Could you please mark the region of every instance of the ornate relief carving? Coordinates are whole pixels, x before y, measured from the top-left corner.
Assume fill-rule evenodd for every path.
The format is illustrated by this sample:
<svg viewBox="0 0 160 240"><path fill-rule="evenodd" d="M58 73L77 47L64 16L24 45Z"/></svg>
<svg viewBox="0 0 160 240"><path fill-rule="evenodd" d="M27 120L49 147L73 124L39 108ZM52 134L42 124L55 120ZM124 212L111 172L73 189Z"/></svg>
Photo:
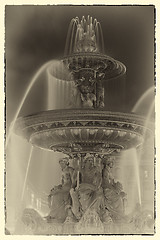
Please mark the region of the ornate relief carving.
<svg viewBox="0 0 160 240"><path fill-rule="evenodd" d="M131 147L139 147L143 142L143 136L144 131L148 139L152 137L152 124L150 124L150 129L144 127L144 119L138 116L131 114L125 114L113 113L102 111L82 110L84 111L76 110L68 110L62 115L60 111L55 110L38 114L24 118L20 118L17 122L16 128L16 132L20 134L26 138L34 145L38 146L42 148L55 150L70 154L71 151L76 152L82 151L97 152L112 154L112 153L121 151L123 149L127 149Z"/></svg>

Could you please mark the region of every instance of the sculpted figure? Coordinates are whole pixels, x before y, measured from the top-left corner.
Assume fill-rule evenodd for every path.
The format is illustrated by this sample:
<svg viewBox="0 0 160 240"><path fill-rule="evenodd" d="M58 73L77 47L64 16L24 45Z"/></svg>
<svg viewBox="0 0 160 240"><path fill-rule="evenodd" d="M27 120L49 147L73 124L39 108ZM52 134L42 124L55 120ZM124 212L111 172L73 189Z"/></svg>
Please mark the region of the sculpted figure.
<svg viewBox="0 0 160 240"><path fill-rule="evenodd" d="M96 104L97 102L97 107L102 108L104 107L104 88L102 84L102 82L103 81L99 80L96 86L97 96L97 100ZM99 74L102 79L104 76L103 72L102 75L103 73L102 77L101 74Z"/></svg>
<svg viewBox="0 0 160 240"><path fill-rule="evenodd" d="M72 93L74 100L74 104L76 107L93 108L100 108L104 107L104 88L102 82L106 74L102 71L105 66L99 66L99 67L95 69L95 66L92 67L89 65L93 63L87 62L85 68L81 67L73 71L72 75L74 82L73 95Z"/></svg>
<svg viewBox="0 0 160 240"><path fill-rule="evenodd" d="M103 178L102 182L103 190L105 198L105 205L107 209L111 212L112 216L112 218L116 220L117 219L121 218L124 214L124 204L123 199L124 199L126 195L123 191L123 188L121 183L119 182L115 182L113 177L112 175L111 168L113 167L113 163L111 162L104 164L103 174Z"/></svg>
<svg viewBox="0 0 160 240"><path fill-rule="evenodd" d="M81 94L82 103L84 108L93 108L94 106L94 102L96 102L96 97L94 93L89 93L85 94Z"/></svg>
<svg viewBox="0 0 160 240"><path fill-rule="evenodd" d="M94 105L95 100L96 102L96 95L94 93L94 87L88 80L88 76L84 77L83 76L75 80L73 91L72 89L73 93L72 94L74 99L74 103L71 104L73 104L77 107L92 108ZM78 75L74 77L76 78L75 79L79 76ZM78 72L74 73L77 74L77 73Z"/></svg>
<svg viewBox="0 0 160 240"><path fill-rule="evenodd" d="M100 169L95 167L97 166L94 166L94 161L92 156L87 157L84 161L84 165L82 169L82 183L86 183L91 184L97 188L97 189L101 186L102 180L102 175L100 171L98 170Z"/></svg>
<svg viewBox="0 0 160 240"><path fill-rule="evenodd" d="M103 192L101 187L102 179L102 175L100 171L93 165L93 158L91 157L87 157L84 161L84 165L82 169L81 170L81 176L82 180L80 184L79 183L79 188L71 189L70 192L72 199L72 210L74 214L78 220L83 216L88 209L91 209L95 211L96 211L100 216L102 211L103 205Z"/></svg>
<svg viewBox="0 0 160 240"><path fill-rule="evenodd" d="M102 173L102 178L103 176L102 182L102 186L104 189L112 186L114 182L114 179L112 175L112 171L111 170L113 166L113 162L107 162L109 163L104 163L104 167Z"/></svg>
<svg viewBox="0 0 160 240"><path fill-rule="evenodd" d="M51 190L49 197L48 195L48 200L49 206L51 210L47 219L49 221L64 222L64 221L66 218L67 214L66 210L66 206L70 205L71 203L71 199L70 194L69 192L73 182L72 183L73 177L73 173L74 169L69 166L68 158L64 158L59 161L62 171L62 180L60 185L56 186L52 189Z"/></svg>
<svg viewBox="0 0 160 240"><path fill-rule="evenodd" d="M67 158L62 158L64 159L60 159L59 163L61 167L62 171L62 185L63 189L65 189L69 190L72 185L73 179L73 174L74 170L73 168L69 166L69 159Z"/></svg>

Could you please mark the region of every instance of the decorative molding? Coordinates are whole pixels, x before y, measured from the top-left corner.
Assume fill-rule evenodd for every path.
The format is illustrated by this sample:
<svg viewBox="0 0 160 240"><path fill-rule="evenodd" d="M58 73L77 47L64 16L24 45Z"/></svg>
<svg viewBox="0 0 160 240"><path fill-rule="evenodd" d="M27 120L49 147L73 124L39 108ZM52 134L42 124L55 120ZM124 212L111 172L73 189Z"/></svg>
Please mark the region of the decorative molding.
<svg viewBox="0 0 160 240"><path fill-rule="evenodd" d="M118 151L123 149L127 149L133 147L138 147L143 144L144 138L144 132L147 139L153 138L153 125L151 122L148 128L144 127L145 123L145 119L139 116L132 114L111 113L106 111L92 110L64 110L64 114L62 110L56 110L54 111L48 111L25 117L21 118L16 121L15 132L25 138L34 145L44 149L61 151L63 152L65 148L65 153L70 153L71 151L76 152L73 147L73 143L80 145L77 151L92 151L97 151L95 148L98 143L99 145L99 152L115 152L116 148L113 148L113 145L116 146ZM107 143L110 149L115 149L115 151L108 151Z"/></svg>

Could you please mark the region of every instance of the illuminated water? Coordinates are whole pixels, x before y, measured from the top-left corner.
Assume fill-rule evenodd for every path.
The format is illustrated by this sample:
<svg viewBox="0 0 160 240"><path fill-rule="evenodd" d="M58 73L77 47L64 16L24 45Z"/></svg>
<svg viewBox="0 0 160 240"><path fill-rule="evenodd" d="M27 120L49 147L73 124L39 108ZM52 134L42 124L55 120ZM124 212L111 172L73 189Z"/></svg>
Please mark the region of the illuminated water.
<svg viewBox="0 0 160 240"><path fill-rule="evenodd" d="M32 158L33 147L32 145L30 152L27 166L25 177L22 191L21 201L23 201L25 189L26 189L26 185L28 174L29 169L31 160Z"/></svg>
<svg viewBox="0 0 160 240"><path fill-rule="evenodd" d="M144 104L148 103L149 107L150 105L150 103L154 101L154 93L155 87L153 87L155 86L151 87L143 93L141 97L139 99L134 106L132 110L132 112L135 112L136 113L140 111L147 110L146 114L147 113L148 115L148 111L147 109L149 108L144 108Z"/></svg>
<svg viewBox="0 0 160 240"><path fill-rule="evenodd" d="M66 42L64 55L70 55L77 52L77 51L86 52L93 52L91 51L97 52L104 53L104 43L102 30L101 25L95 18L93 21L92 17L88 16L86 21L83 15L81 22L78 17L72 19L69 26ZM81 49L77 50L77 46L79 43L79 41L83 41L84 37L86 39L92 39L95 45L95 50L92 45L91 47L91 42L87 44L87 46L82 45L84 46Z"/></svg>
<svg viewBox="0 0 160 240"><path fill-rule="evenodd" d="M18 107L16 112L9 129L7 138L6 145L7 146L10 139L11 134L13 130L15 123L16 120L19 115L20 112L27 97L30 91L35 83L39 78L39 77L42 73L47 67L48 66L53 62L53 61L54 60L50 61L41 66L40 69L39 69L31 80L28 86L20 103Z"/></svg>
<svg viewBox="0 0 160 240"><path fill-rule="evenodd" d="M11 126L10 126L6 144L7 160L7 164L6 168L7 174L7 203L6 201L7 209L7 223L6 227L12 232L14 231L15 224L17 220L21 216L22 212L25 207L31 207L37 210L43 216L47 215L49 210L48 206L47 197L50 189L61 181L60 176L60 168L57 160L65 155L61 153L50 152L33 147L19 136L17 136L12 132L17 118L24 105L24 104L36 82L38 82L42 73L45 72L48 77L48 82L45 80L48 87L48 102L46 107L44 110L63 108L65 103L68 101L68 98L71 93L71 86L69 82L63 80L68 78L64 70L63 65L60 61L54 61L50 61L46 63L39 69L31 80L18 107ZM50 65L53 71L52 75L48 72ZM56 100L60 98L60 102ZM54 169L56 169L56 173L55 175ZM62 71L64 74L62 77ZM68 91L70 94L67 94Z"/></svg>

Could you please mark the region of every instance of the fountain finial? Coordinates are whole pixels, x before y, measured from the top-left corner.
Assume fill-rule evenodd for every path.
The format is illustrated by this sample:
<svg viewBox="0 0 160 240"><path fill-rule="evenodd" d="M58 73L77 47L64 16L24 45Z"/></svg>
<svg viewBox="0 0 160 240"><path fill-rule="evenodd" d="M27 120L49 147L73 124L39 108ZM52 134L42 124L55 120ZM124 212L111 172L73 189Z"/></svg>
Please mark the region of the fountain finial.
<svg viewBox="0 0 160 240"><path fill-rule="evenodd" d="M81 20L81 22L78 17L77 17L73 19L72 20L69 27L67 39L71 41L66 41L65 54L66 55L68 55L76 53L83 53L81 52L90 53L104 53L103 39L101 27L100 23L95 19L88 15L87 19L83 16Z"/></svg>

